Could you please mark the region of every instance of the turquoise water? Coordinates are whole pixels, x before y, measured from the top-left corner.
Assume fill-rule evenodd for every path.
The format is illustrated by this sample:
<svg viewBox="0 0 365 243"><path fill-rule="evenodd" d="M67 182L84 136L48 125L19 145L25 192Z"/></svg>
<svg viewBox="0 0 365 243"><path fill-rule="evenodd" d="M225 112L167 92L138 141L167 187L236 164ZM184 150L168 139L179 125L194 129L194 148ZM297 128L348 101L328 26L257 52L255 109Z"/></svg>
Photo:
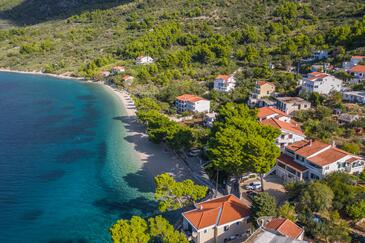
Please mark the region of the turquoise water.
<svg viewBox="0 0 365 243"><path fill-rule="evenodd" d="M141 165L129 143L125 140L126 130L120 118L124 113L116 96L100 85L33 75L0 73L0 224L0 242L110 242L108 229L118 218L128 218L135 214L146 216L154 212L156 204L149 200L152 182L151 178L138 178L138 183L131 181ZM134 183L145 184L145 192L133 187Z"/></svg>

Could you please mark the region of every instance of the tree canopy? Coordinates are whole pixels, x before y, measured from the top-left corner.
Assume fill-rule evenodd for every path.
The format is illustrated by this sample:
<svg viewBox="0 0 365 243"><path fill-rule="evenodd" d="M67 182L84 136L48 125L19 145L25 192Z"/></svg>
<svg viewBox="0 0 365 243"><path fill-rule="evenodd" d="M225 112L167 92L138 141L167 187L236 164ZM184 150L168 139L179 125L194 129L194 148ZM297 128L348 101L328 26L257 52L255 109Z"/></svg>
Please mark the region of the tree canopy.
<svg viewBox="0 0 365 243"><path fill-rule="evenodd" d="M157 216L146 220L138 216L134 216L129 220L119 220L110 228L110 232L112 239L114 243L133 243L138 242L142 243L157 242L171 243L178 242L188 242L184 234L180 232L175 230L171 224L164 218L161 216Z"/></svg>
<svg viewBox="0 0 365 243"><path fill-rule="evenodd" d="M251 171L262 174L268 172L275 164L280 152L279 148L275 144L275 139L279 136L280 131L269 126L262 126L257 120L256 114L254 110L250 110L247 106L239 104L228 103L224 106L220 108L217 120L214 124L213 131L209 145L209 152L214 166L220 170L222 170L233 176L238 176L245 172Z"/></svg>
<svg viewBox="0 0 365 243"><path fill-rule="evenodd" d="M160 202L158 207L161 212L164 212L168 210L173 210L187 206L192 204L198 200L203 198L206 196L208 189L206 186L197 185L191 180L185 180L181 182L176 182L169 174L165 173L155 177L155 184L156 188L155 193L155 198Z"/></svg>

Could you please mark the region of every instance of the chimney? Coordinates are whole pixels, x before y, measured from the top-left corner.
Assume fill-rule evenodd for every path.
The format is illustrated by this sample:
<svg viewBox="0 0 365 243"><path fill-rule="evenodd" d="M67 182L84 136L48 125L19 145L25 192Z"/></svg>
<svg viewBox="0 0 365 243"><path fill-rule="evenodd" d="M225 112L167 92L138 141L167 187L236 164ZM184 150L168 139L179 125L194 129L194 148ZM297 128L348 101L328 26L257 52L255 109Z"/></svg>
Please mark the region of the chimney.
<svg viewBox="0 0 365 243"><path fill-rule="evenodd" d="M309 147L313 146L312 145L312 139L310 139L309 142Z"/></svg>
<svg viewBox="0 0 365 243"><path fill-rule="evenodd" d="M336 144L334 140L332 142L332 147L335 148L336 146Z"/></svg>

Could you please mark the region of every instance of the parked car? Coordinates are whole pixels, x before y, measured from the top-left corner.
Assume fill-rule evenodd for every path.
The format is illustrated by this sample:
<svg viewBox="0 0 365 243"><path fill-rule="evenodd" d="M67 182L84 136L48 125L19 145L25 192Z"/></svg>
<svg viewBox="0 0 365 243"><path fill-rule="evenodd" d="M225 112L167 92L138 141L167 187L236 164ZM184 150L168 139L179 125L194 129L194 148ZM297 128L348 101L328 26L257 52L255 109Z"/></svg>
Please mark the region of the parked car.
<svg viewBox="0 0 365 243"><path fill-rule="evenodd" d="M255 173L245 173L247 174L243 174L241 177L241 180L242 182L247 180L249 179L253 179L258 177L259 176Z"/></svg>
<svg viewBox="0 0 365 243"><path fill-rule="evenodd" d="M256 181L258 182L253 182L245 186L245 189L248 190L257 190L261 189L262 185L261 187L261 182Z"/></svg>

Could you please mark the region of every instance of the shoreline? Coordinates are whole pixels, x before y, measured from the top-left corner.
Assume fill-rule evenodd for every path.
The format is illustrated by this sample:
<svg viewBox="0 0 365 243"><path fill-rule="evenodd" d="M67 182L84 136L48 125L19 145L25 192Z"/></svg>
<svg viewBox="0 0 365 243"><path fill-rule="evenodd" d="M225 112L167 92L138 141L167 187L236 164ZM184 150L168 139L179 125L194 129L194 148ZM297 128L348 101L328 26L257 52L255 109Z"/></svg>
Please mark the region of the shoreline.
<svg viewBox="0 0 365 243"><path fill-rule="evenodd" d="M4 68L0 68L0 72L14 73L25 74L34 75L47 76L62 79L75 80L89 82L94 82L94 81L86 79L87 78L81 77L75 77L67 75L59 74L46 73L39 71L25 71L8 69Z"/></svg>
<svg viewBox="0 0 365 243"><path fill-rule="evenodd" d="M171 173L176 180L194 179L194 172L172 151L163 144L155 144L150 141L145 131L145 127L138 120L136 113L136 108L132 99L129 94L125 91L109 85L102 81L95 81L86 79L82 77L72 77L67 75L63 75L44 73L40 71L23 71L0 68L0 72L15 73L33 75L39 75L68 80L80 81L87 83L93 83L101 85L108 91L117 98L123 111L126 114L120 118L121 121L126 130L126 135L124 138L131 146L141 164L141 167L137 173L149 174L153 177L163 173Z"/></svg>

